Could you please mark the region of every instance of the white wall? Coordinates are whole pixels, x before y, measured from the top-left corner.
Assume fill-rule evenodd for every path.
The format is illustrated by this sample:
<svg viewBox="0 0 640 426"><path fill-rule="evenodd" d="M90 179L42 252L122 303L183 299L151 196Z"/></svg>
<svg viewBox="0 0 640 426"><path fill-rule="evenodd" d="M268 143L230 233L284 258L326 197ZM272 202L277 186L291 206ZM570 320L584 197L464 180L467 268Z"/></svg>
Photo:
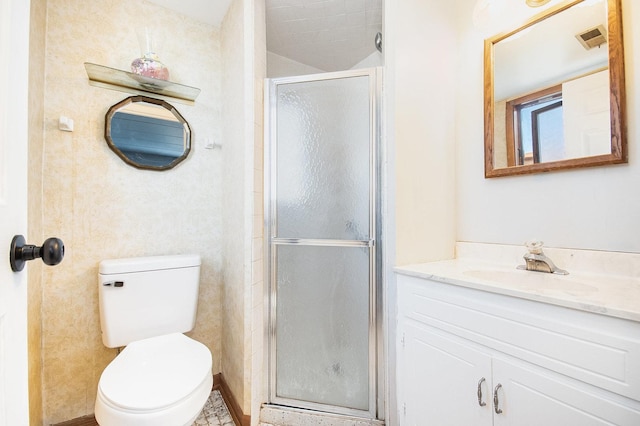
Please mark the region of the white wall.
<svg viewBox="0 0 640 426"><path fill-rule="evenodd" d="M640 54L640 3L632 0L622 0L626 69L627 101L627 122L629 149L629 164L520 176L485 179L483 172L483 35L472 27L471 16L474 0L459 0L458 11L460 34L458 76L455 89L450 92L457 97L456 134L457 153L456 158L456 171L458 210L457 229L459 241L511 244L521 244L532 236L541 239L547 246L617 251L640 252L640 194L636 188L640 181L640 167L637 149L640 95L637 84L640 79L640 70L637 65Z"/></svg>
<svg viewBox="0 0 640 426"><path fill-rule="evenodd" d="M392 268L397 265L453 258L455 238L455 176L454 169L456 64L457 60L456 3L437 0L408 0L400 2L385 1L384 6L384 124L384 239L386 339L387 393L386 424L397 425L395 377L396 304L395 275ZM427 42L435 33L438 42Z"/></svg>
<svg viewBox="0 0 640 426"><path fill-rule="evenodd" d="M454 254L455 230L455 102L455 87L463 82L456 80L457 49L456 2L433 0L409 0L401 2L387 2L385 10L387 27L385 91L386 121L396 127L387 130L387 142L395 148L395 171L391 168L388 173L395 176L396 264L400 265L451 258Z"/></svg>
<svg viewBox="0 0 640 426"><path fill-rule="evenodd" d="M267 51L267 78L273 78L322 73L326 71L301 63L269 51Z"/></svg>
<svg viewBox="0 0 640 426"><path fill-rule="evenodd" d="M268 78L272 78L323 73L327 71L310 66L271 52L267 52L267 70ZM356 64L350 69L359 69L375 67L382 65L382 53L375 51Z"/></svg>
<svg viewBox="0 0 640 426"><path fill-rule="evenodd" d="M363 59L352 67L353 70L367 68L378 67L383 65L383 54L376 50L368 56Z"/></svg>

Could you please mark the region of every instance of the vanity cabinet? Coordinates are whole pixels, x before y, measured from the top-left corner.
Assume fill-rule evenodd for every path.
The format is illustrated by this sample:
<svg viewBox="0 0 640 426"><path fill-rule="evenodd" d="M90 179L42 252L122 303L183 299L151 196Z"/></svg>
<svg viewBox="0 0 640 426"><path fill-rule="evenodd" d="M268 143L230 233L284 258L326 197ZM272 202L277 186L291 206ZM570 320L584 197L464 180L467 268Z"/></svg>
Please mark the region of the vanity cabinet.
<svg viewBox="0 0 640 426"><path fill-rule="evenodd" d="M398 279L398 402L400 424L409 426L444 425L564 425L640 425L640 323L452 285L399 274Z"/></svg>

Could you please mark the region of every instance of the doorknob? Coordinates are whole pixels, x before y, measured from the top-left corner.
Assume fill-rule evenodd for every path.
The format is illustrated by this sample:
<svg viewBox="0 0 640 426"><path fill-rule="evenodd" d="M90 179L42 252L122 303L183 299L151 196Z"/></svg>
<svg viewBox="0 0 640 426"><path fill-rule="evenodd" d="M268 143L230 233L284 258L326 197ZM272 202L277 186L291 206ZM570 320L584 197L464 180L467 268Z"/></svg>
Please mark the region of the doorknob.
<svg viewBox="0 0 640 426"><path fill-rule="evenodd" d="M17 272L22 270L26 261L32 260L38 258L42 258L43 262L48 265L57 265L63 260L64 254L64 243L58 238L50 238L46 239L40 248L34 245L26 245L23 235L15 235L12 240L10 250L10 263L12 271Z"/></svg>

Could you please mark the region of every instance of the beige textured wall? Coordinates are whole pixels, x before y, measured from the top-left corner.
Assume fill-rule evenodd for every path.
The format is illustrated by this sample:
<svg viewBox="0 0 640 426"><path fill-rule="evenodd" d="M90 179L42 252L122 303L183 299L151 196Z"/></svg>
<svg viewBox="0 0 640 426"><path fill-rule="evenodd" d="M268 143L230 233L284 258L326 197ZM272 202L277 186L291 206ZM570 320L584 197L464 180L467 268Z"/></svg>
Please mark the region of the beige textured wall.
<svg viewBox="0 0 640 426"><path fill-rule="evenodd" d="M30 37L29 111L28 162L29 171L28 176L28 236L27 240L30 244L41 243L45 238L42 231L43 220L42 207L42 168L44 105L44 76L46 16L46 0L31 0ZM28 282L28 329L29 383L29 405L30 425L42 425L42 353L41 349L42 329L42 262L33 262L29 267Z"/></svg>
<svg viewBox="0 0 640 426"><path fill-rule="evenodd" d="M259 405L263 401L261 393L256 394L253 383L260 382L262 371L262 353L263 249L262 172L263 142L263 82L266 71L266 48L264 0L233 0L222 25L221 35L222 55L224 66L222 81L223 97L228 100L223 111L224 130L223 163L223 201L228 210L236 213L223 216L224 242L224 269L222 352L222 373L232 392L242 409L244 415L252 415L252 422L256 423L258 419Z"/></svg>
<svg viewBox="0 0 640 426"><path fill-rule="evenodd" d="M244 368L245 354L245 316L246 272L250 265L250 236L246 224L248 176L246 159L250 152L246 140L246 89L247 58L244 52L246 40L244 15L246 0L233 0L221 27L221 47L224 66L222 81L223 98L227 100L222 116L225 124L223 141L223 203L228 211L232 211L237 214L223 216L224 240L223 260L224 279L222 317L222 373L234 396L246 414Z"/></svg>
<svg viewBox="0 0 640 426"><path fill-rule="evenodd" d="M254 51L254 144L253 171L255 176L253 189L252 260L251 301L251 340L247 358L250 388L245 391L245 397L251 401L251 409L252 425L258 425L261 404L267 400L264 391L264 347L265 327L264 314L265 296L264 269L264 211L263 207L264 189L263 181L264 171L264 82L267 66L265 0L254 0Z"/></svg>
<svg viewBox="0 0 640 426"><path fill-rule="evenodd" d="M506 141L506 100L502 100L495 103L494 112L494 140L499 141ZM503 143L494 144L494 168L498 168L507 167L508 163L507 152L507 144Z"/></svg>
<svg viewBox="0 0 640 426"><path fill-rule="evenodd" d="M221 370L221 278L222 258L221 231L223 211L234 212L221 204L221 149L204 149L204 140L220 141L221 133L220 45L218 29L148 3L136 0L111 0L107 2L87 2L80 0L48 0L44 127L44 234L62 237L67 249L64 263L44 273L42 287L44 424L57 423L93 412L97 383L103 369L115 356L116 350L104 348L101 342L97 300L97 266L101 259L132 256L196 252L202 255L203 262L197 324L191 336L207 344L212 351L214 374ZM139 53L135 27L142 24L163 28L168 36L161 57L170 68L172 80L203 89L193 107L170 101L190 123L193 131L193 149L188 159L171 171L159 172L137 170L125 164L109 150L104 140L104 115L109 107L129 95L124 93L90 86L83 65L85 61L125 70ZM59 132L56 122L61 114L75 120L75 132Z"/></svg>

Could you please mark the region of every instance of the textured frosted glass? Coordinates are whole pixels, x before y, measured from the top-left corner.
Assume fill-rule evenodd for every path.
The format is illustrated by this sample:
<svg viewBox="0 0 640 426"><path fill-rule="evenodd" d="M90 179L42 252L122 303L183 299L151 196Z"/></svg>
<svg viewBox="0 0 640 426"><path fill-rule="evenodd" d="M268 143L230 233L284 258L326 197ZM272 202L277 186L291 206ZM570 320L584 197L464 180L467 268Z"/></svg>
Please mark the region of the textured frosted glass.
<svg viewBox="0 0 640 426"><path fill-rule="evenodd" d="M276 193L277 238L299 238L369 240L370 142L369 78L364 76L351 78L280 85L277 94Z"/></svg>
<svg viewBox="0 0 640 426"><path fill-rule="evenodd" d="M341 247L277 246L277 322L276 333L277 361L276 395L281 397L364 410L368 410L369 382L369 362L368 358L369 338L369 252L367 248Z"/></svg>

